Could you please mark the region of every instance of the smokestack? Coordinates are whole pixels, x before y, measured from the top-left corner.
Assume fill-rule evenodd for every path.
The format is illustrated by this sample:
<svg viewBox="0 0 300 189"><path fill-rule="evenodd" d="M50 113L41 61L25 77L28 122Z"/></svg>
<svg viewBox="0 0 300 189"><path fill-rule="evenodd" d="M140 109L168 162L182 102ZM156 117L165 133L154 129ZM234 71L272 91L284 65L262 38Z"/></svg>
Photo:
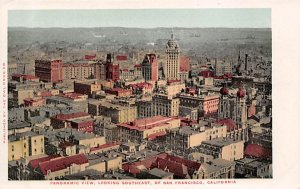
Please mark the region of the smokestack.
<svg viewBox="0 0 300 189"><path fill-rule="evenodd" d="M108 63L112 63L113 59L112 61L112 54L110 53L107 54L106 62Z"/></svg>
<svg viewBox="0 0 300 189"><path fill-rule="evenodd" d="M245 69L247 72L248 67L247 69L248 58L248 54L245 54Z"/></svg>

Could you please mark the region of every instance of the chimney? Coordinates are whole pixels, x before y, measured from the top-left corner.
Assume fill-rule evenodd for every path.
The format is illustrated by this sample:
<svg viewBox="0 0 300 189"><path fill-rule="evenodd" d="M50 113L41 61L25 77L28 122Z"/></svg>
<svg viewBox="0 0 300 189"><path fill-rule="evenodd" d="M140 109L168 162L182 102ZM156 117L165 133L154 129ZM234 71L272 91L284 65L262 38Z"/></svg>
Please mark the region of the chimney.
<svg viewBox="0 0 300 189"><path fill-rule="evenodd" d="M248 60L248 54L245 54L245 69L247 72L248 66L247 68Z"/></svg>

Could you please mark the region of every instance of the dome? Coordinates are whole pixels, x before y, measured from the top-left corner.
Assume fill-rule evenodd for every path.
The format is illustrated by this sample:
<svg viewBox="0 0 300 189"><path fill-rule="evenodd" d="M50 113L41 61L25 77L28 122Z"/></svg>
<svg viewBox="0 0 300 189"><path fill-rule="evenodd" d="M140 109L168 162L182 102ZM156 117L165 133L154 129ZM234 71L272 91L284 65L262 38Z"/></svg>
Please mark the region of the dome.
<svg viewBox="0 0 300 189"><path fill-rule="evenodd" d="M225 87L222 87L220 90L220 94L224 95L228 95L229 94L229 90Z"/></svg>
<svg viewBox="0 0 300 189"><path fill-rule="evenodd" d="M237 96L240 98L242 98L246 96L246 92L243 88L239 88L239 90L237 92Z"/></svg>
<svg viewBox="0 0 300 189"><path fill-rule="evenodd" d="M175 49L179 47L178 44L174 39L174 37L172 33L171 38L167 43L167 48Z"/></svg>

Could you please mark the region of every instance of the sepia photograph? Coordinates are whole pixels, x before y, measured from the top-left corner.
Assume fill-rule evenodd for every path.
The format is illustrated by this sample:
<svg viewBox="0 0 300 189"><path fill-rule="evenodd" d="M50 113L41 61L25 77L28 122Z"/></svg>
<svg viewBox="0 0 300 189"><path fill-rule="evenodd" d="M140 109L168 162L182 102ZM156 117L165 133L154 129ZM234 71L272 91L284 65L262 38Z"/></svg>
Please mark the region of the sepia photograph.
<svg viewBox="0 0 300 189"><path fill-rule="evenodd" d="M240 182L278 182L274 173L281 162L275 161L280 146L274 144L273 139L277 137L280 119L284 119L277 110L286 111L273 101L274 97L273 91L280 90L278 79L278 64L274 67L274 56L278 56L274 50L274 26L273 9L269 7L222 7L214 8L174 7L148 8L136 6L135 8L122 7L94 8L58 8L44 9L37 6L29 9L9 8L6 15L7 23L5 27L7 47L5 55L7 62L1 62L2 104L1 124L2 148L5 161L0 165L6 165L4 181L10 183L18 180L20 184L26 181L38 181L48 187L64 186L125 187L158 187L209 186L237 187Z"/></svg>

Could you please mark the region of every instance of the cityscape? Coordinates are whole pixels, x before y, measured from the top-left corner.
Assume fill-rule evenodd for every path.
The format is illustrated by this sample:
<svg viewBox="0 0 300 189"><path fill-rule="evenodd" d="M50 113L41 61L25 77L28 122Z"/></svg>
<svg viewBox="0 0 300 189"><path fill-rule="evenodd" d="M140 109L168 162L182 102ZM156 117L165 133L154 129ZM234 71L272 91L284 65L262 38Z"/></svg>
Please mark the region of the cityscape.
<svg viewBox="0 0 300 189"><path fill-rule="evenodd" d="M85 27L76 27L64 28L54 27L44 28L8 27L8 180L93 180L178 179L262 179L273 178L272 157L272 28L180 27L158 27L152 28L99 26L91 28Z"/></svg>

